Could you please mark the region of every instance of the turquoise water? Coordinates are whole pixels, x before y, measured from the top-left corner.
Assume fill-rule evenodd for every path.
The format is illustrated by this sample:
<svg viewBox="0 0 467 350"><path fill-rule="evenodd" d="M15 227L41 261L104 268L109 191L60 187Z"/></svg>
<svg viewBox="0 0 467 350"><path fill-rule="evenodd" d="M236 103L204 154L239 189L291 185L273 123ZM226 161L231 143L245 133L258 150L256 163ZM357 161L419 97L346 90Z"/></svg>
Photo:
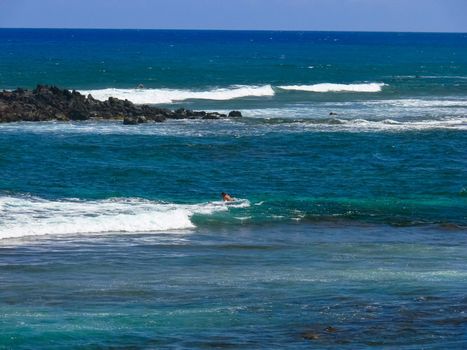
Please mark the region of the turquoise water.
<svg viewBox="0 0 467 350"><path fill-rule="evenodd" d="M117 122L43 123L0 124L0 349L309 348L466 348L467 297L466 237L467 217L467 41L466 34L342 33L153 31L4 30L0 31L0 88L31 87L38 83L55 84L99 97L118 96L140 103L223 111L240 109L245 117L239 120L183 121L127 126ZM239 200L229 206L220 201L220 191L229 192ZM317 339L304 339L306 333L314 333Z"/></svg>
<svg viewBox="0 0 467 350"><path fill-rule="evenodd" d="M2 309L0 342L3 348L61 349L66 348L102 349L205 348L391 348L463 348L465 344L466 281L465 258L465 233L450 230L336 225L298 224L202 228L187 232L125 235L121 234L51 237L1 243ZM303 340L302 334L310 331L321 335L317 341ZM331 325L338 331L329 334L323 330Z"/></svg>

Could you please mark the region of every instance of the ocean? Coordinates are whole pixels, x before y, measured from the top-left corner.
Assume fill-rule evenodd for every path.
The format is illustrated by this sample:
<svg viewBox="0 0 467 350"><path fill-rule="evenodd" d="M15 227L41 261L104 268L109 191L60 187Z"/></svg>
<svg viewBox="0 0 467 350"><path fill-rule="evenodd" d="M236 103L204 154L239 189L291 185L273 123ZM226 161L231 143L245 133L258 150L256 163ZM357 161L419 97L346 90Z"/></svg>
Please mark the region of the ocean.
<svg viewBox="0 0 467 350"><path fill-rule="evenodd" d="M241 110L243 118L220 120L173 120L129 126L116 121L0 123L0 349L206 349L215 348L270 349L297 348L337 349L466 349L467 337L467 34L327 32L0 29L0 89L33 88L40 83L76 90L102 100L111 96L164 107L227 112ZM237 200L228 204L221 201L220 192L231 193Z"/></svg>

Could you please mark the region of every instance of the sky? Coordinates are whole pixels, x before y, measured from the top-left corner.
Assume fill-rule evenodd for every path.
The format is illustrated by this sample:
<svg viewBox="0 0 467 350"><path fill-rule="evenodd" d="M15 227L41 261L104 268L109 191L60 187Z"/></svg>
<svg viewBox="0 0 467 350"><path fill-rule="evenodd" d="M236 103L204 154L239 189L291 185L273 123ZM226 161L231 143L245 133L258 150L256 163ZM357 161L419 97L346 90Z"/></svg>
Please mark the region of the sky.
<svg viewBox="0 0 467 350"><path fill-rule="evenodd" d="M216 29L239 30L322 30L345 31L399 31L422 32L467 32L467 0L0 0L0 28L95 28L148 29Z"/></svg>

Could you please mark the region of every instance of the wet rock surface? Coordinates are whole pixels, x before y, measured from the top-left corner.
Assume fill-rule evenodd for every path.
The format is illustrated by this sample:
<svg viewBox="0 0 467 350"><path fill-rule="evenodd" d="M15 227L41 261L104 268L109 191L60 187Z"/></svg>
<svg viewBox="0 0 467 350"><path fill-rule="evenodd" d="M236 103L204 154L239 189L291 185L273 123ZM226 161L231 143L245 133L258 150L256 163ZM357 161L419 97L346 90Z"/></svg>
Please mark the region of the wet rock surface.
<svg viewBox="0 0 467 350"><path fill-rule="evenodd" d="M168 119L208 119L237 118L243 116L237 111L232 111L228 115L216 112L194 111L182 108L175 110L154 107L149 105L137 105L127 100L122 100L110 97L107 101L96 100L91 95L85 96L74 90L61 89L54 86L39 85L33 90L27 90L19 88L13 91L0 91L0 122L37 121L82 121L92 119L112 119L122 120L124 125L132 125L149 122L162 122Z"/></svg>

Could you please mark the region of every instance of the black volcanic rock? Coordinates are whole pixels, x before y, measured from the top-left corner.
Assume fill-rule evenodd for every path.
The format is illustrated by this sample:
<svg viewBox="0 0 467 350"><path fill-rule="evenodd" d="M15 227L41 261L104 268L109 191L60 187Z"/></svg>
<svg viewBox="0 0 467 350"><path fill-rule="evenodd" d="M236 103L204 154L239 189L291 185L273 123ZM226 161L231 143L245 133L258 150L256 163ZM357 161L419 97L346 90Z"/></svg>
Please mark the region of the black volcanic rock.
<svg viewBox="0 0 467 350"><path fill-rule="evenodd" d="M132 117L125 117L123 120L123 124L128 125L134 125L138 124L138 120L136 118Z"/></svg>
<svg viewBox="0 0 467 350"><path fill-rule="evenodd" d="M202 119L216 119L225 118L228 117L224 114L221 114L216 112L210 112L203 116Z"/></svg>
<svg viewBox="0 0 467 350"><path fill-rule="evenodd" d="M231 111L228 115L228 117L233 118L238 118L242 117L242 115L240 111Z"/></svg>
<svg viewBox="0 0 467 350"><path fill-rule="evenodd" d="M34 90L27 90L19 88L13 91L6 91L0 92L0 122L35 121L48 121L52 120L67 121L80 121L92 119L117 119L128 125L144 123L148 121L162 122L168 119L217 119L231 117L242 117L241 113L237 111L230 112L228 116L217 112L193 111L182 108L174 111L167 109L154 107L147 105L137 105L127 100L122 100L111 97L105 101L96 100L91 95L85 96L74 90L70 91L53 86L38 85Z"/></svg>

